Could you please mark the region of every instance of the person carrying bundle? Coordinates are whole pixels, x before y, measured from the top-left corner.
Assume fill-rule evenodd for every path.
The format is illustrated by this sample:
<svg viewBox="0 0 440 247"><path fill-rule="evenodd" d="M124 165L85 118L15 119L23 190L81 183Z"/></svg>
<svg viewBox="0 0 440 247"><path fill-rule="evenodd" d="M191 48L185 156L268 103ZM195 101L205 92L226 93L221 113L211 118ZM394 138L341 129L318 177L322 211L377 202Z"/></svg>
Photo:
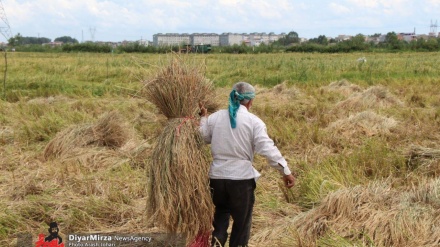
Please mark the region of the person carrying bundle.
<svg viewBox="0 0 440 247"><path fill-rule="evenodd" d="M254 152L266 157L270 166L276 169L281 173L286 187L290 188L294 186L295 180L285 160L271 138L267 134L266 127L263 121L249 111L255 97L255 88L247 82L239 82L234 85L229 98L229 109L220 110L207 117L207 109L200 103L200 130L206 144L211 144L211 151L213 158L209 173L212 198L215 209L213 224L213 229L211 246L224 246L228 237L227 231L231 215L233 222L229 245L230 247L247 246L250 234L252 214L255 198L254 191L256 187L256 181L260 175L253 165Z"/></svg>

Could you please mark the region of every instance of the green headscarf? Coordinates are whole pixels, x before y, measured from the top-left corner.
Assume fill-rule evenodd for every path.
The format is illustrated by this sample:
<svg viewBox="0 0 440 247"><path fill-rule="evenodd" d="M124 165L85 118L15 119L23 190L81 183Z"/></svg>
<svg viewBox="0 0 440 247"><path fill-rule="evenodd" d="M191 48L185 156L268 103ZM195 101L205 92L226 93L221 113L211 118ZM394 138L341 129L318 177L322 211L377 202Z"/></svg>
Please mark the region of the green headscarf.
<svg viewBox="0 0 440 247"><path fill-rule="evenodd" d="M232 128L236 128L236 122L237 112L240 106L240 101L245 100L245 99L250 100L255 98L255 93L253 92L247 92L240 94L234 89L233 89L230 94L229 101L229 108L228 106L231 126Z"/></svg>

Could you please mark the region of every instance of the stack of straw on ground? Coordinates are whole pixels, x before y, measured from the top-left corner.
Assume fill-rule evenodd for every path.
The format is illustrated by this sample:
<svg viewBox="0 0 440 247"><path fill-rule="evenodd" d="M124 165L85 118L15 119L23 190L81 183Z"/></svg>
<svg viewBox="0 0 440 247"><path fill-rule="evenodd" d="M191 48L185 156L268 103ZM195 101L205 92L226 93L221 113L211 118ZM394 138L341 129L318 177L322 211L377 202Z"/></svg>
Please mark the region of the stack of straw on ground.
<svg viewBox="0 0 440 247"><path fill-rule="evenodd" d="M210 235L213 213L213 207L210 196L208 173L209 165L209 153L204 146L203 140L199 131L198 115L200 102L204 103L207 108L212 110L216 108L213 98L214 91L213 84L203 76L203 70L202 66L176 56L172 58L169 64L162 67L152 79L146 82L144 89L147 99L155 105L168 120L163 131L158 137L154 147L149 168L149 192L148 207L151 215L155 221L172 233L180 233L186 237L187 243L196 246L207 246Z"/></svg>
<svg viewBox="0 0 440 247"><path fill-rule="evenodd" d="M60 132L46 145L43 156L46 161L54 159L61 163L72 163L87 164L87 166L96 168L100 166L111 165L117 165L128 161L131 165L143 167L145 158L149 155L149 145L136 139L134 132L123 120L123 117L116 111L112 111L104 114L94 123L75 125L71 126Z"/></svg>
<svg viewBox="0 0 440 247"><path fill-rule="evenodd" d="M354 187L341 189L328 194L315 208L300 214L290 219L283 219L274 228L254 236L254 241L258 241L261 246L267 245L288 246L413 246L439 246L440 240L440 217L439 213L440 207L440 179L423 179L415 187L400 191L394 188L390 182L376 181L364 186L359 185Z"/></svg>

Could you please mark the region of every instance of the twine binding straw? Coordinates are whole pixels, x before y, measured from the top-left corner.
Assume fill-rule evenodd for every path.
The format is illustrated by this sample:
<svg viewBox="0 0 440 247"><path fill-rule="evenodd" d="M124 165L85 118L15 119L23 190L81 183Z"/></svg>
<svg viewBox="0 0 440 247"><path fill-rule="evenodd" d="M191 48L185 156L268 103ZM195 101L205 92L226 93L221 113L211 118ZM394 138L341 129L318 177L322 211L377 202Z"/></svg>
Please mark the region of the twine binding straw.
<svg viewBox="0 0 440 247"><path fill-rule="evenodd" d="M182 121L177 128L176 135L177 137L180 136L180 130L181 126L187 121L196 119L192 116L188 116L183 118L182 117Z"/></svg>

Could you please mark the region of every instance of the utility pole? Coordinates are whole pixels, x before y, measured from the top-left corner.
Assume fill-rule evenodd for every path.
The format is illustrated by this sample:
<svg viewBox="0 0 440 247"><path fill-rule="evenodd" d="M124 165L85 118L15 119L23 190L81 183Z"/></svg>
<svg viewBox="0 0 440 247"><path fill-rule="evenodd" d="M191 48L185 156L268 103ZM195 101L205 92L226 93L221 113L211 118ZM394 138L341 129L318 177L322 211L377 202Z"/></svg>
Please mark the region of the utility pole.
<svg viewBox="0 0 440 247"><path fill-rule="evenodd" d="M96 41L95 40L95 38L96 28L94 27L92 28L91 26L89 29L91 36L92 42Z"/></svg>
<svg viewBox="0 0 440 247"><path fill-rule="evenodd" d="M431 36L435 36L437 32L437 26L438 28L437 19L434 24L432 20L431 19L430 31L429 35Z"/></svg>
<svg viewBox="0 0 440 247"><path fill-rule="evenodd" d="M0 18L2 21L0 28L0 30L1 34L6 38L7 41L10 38L12 38L12 34L8 20L6 16L6 14L1 0L0 1Z"/></svg>

